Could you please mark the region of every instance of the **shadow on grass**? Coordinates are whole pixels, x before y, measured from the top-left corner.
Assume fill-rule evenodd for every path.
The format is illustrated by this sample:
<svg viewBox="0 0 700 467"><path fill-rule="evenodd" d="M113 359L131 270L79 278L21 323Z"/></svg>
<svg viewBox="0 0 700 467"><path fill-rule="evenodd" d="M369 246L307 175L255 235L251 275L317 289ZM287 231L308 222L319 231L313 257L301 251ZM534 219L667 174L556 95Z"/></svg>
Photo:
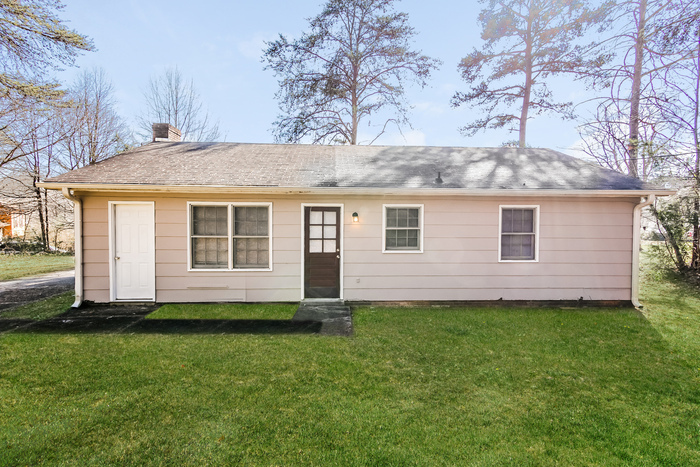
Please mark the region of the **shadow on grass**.
<svg viewBox="0 0 700 467"><path fill-rule="evenodd" d="M323 323L317 322L293 322L289 320L258 320L254 319L234 320L194 319L173 319L161 320L155 319L145 320L140 317L124 316L111 316L97 319L81 317L64 317L29 323L25 322L14 329L15 332L30 333L88 333L165 334L319 334Z"/></svg>

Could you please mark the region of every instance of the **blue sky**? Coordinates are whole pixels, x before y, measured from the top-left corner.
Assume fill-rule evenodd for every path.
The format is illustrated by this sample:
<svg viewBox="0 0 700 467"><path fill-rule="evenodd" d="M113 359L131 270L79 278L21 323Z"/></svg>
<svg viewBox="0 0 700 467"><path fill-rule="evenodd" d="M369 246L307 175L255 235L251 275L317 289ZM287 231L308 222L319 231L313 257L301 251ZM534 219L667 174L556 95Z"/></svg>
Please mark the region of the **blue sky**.
<svg viewBox="0 0 700 467"><path fill-rule="evenodd" d="M264 40L274 40L279 33L295 37L306 29L307 19L321 12L322 0L272 1L244 1L120 0L108 2L91 0L64 0L66 7L59 15L70 27L92 38L97 50L83 55L77 61L78 68L66 69L58 78L70 82L81 69L103 67L114 84L120 112L131 124L144 105L143 94L150 77L161 73L166 67L177 66L185 77L192 78L211 117L220 121L220 129L227 142L272 142L271 126L279 110L273 94L277 91L277 82L271 71L265 71L260 61ZM477 17L482 5L475 1L405 0L397 3L397 9L408 13L412 26L416 28L415 48L443 61L442 67L433 76L427 88L409 87L407 97L413 108L410 118L414 128L388 133L374 144L449 146L498 146L504 141L517 139L517 133L488 131L467 139L458 132L459 127L479 114L468 107L453 109L448 102L455 91L468 89L456 70L459 60L481 42ZM575 122L564 122L558 117L538 117L528 123L528 144L537 147L547 147L574 154L570 149L579 140ZM580 100L585 93L583 84L561 80L553 88L558 98L565 100Z"/></svg>

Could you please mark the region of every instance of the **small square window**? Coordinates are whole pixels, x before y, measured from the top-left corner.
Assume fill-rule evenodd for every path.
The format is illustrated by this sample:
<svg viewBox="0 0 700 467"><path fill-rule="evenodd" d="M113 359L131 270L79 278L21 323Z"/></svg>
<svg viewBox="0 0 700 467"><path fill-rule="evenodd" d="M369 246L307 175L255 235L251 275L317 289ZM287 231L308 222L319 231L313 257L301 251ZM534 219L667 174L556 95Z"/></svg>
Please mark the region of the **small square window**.
<svg viewBox="0 0 700 467"><path fill-rule="evenodd" d="M500 260L511 261L535 261L537 257L537 207L501 207L500 255Z"/></svg>
<svg viewBox="0 0 700 467"><path fill-rule="evenodd" d="M422 246L421 243L422 238L421 231L422 227L421 222L421 217L422 206L385 206L385 220L384 247L385 251L421 251Z"/></svg>

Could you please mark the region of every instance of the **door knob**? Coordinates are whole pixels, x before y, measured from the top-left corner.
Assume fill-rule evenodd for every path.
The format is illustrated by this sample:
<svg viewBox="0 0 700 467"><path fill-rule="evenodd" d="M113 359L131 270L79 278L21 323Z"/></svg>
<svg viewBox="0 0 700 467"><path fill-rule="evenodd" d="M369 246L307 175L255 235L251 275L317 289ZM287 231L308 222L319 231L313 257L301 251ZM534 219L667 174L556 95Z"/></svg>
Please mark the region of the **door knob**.
<svg viewBox="0 0 700 467"><path fill-rule="evenodd" d="M117 256L118 257L113 258L116 260L119 260L121 258Z"/></svg>

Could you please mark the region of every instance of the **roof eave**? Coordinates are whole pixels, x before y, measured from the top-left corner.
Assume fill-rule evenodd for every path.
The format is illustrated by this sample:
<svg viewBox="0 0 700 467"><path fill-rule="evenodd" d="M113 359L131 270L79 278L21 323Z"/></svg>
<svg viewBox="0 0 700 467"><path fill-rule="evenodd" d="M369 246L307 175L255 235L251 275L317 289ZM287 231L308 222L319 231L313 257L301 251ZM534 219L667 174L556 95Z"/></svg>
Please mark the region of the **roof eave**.
<svg viewBox="0 0 700 467"><path fill-rule="evenodd" d="M379 195L405 195L438 196L453 195L486 196L562 196L585 197L616 197L647 196L651 194L658 196L668 196L674 194L676 190L644 189L584 189L476 189L454 188L398 188L350 187L285 187L273 186L247 187L196 185L157 185L123 184L70 183L58 182L41 182L37 185L46 189L60 190L64 188L85 192L137 192L160 193L204 193L271 194L352 195L374 194Z"/></svg>

